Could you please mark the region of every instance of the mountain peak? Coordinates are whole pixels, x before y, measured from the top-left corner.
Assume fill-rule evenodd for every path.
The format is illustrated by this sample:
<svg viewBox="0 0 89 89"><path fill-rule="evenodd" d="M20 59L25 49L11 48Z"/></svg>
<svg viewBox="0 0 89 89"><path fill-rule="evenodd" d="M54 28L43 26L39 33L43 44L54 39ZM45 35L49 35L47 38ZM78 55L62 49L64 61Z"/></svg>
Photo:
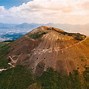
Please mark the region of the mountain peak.
<svg viewBox="0 0 89 89"><path fill-rule="evenodd" d="M41 26L37 28L32 30L32 32L41 31L49 31L47 32L52 31L65 32L63 30L56 28L48 26Z"/></svg>

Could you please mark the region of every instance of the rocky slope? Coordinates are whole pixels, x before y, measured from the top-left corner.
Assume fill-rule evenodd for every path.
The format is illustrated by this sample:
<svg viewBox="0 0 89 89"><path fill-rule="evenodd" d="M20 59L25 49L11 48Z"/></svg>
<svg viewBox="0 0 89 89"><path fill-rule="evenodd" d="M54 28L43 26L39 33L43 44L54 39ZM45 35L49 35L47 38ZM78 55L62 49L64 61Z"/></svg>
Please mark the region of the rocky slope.
<svg viewBox="0 0 89 89"><path fill-rule="evenodd" d="M48 68L52 68L56 71L60 72L61 73L66 73L68 74L74 70L78 70L81 74L84 71L87 66L89 66L89 38L84 35L77 33L70 33L64 32L64 31L57 28L49 27L45 26L41 26L33 30L32 31L21 38L10 44L11 49L10 50L9 55L8 53L8 58L10 61L14 66L18 65L22 65L28 67L26 68L32 69L33 73L38 74L42 74L44 70L45 72L47 69Z"/></svg>

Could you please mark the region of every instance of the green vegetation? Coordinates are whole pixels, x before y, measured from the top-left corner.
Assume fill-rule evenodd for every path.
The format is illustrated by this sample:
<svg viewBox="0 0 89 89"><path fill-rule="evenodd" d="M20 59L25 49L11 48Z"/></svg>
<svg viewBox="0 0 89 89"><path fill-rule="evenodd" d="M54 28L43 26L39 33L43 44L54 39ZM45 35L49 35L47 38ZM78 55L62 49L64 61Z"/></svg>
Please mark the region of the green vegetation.
<svg viewBox="0 0 89 89"><path fill-rule="evenodd" d="M86 36L79 33L77 33L76 32L75 37L76 40L80 40L80 41L85 39L86 37Z"/></svg>
<svg viewBox="0 0 89 89"><path fill-rule="evenodd" d="M35 39L41 38L43 35L47 33L48 32L36 32L38 33L30 34L29 36L30 38Z"/></svg>
<svg viewBox="0 0 89 89"><path fill-rule="evenodd" d="M5 40L7 41L3 41L6 42L14 42L16 40Z"/></svg>
<svg viewBox="0 0 89 89"><path fill-rule="evenodd" d="M87 88L88 89L89 89L89 67L86 67L86 69L83 74L85 80L85 84Z"/></svg>
<svg viewBox="0 0 89 89"><path fill-rule="evenodd" d="M7 55L9 51L10 46L9 48L8 43L9 42L4 42L0 43L0 68L5 68L9 66L8 64Z"/></svg>
<svg viewBox="0 0 89 89"><path fill-rule="evenodd" d="M46 72L45 71L41 77L38 78L40 79L38 79L40 83L43 88L44 89L83 89L81 87L81 83L80 78L78 72L79 71L74 71L71 75L71 72L69 76L68 77L65 73L65 75L57 73L58 72L51 70L53 69L48 69Z"/></svg>
<svg viewBox="0 0 89 89"><path fill-rule="evenodd" d="M85 35L78 33L73 33L61 32L63 35L73 36L75 39L80 41L85 39L87 37Z"/></svg>
<svg viewBox="0 0 89 89"><path fill-rule="evenodd" d="M60 74L52 69L50 69L50 68L46 71L39 77L34 76L31 72L31 71L22 66L17 66L17 67L10 69L6 71L4 71L1 73L0 74L0 89L89 89L89 75L86 73L88 73L87 71L89 70L87 70L84 72L85 84L82 85L79 73L77 72L79 71L74 71L74 72L69 74L69 76L65 74L64 76L64 74Z"/></svg>
<svg viewBox="0 0 89 89"><path fill-rule="evenodd" d="M0 89L27 89L29 85L31 85L33 82L33 77L31 73L31 71L29 71L25 68L21 66L17 66L16 68L13 68L6 71L4 71L1 73L0 74Z"/></svg>

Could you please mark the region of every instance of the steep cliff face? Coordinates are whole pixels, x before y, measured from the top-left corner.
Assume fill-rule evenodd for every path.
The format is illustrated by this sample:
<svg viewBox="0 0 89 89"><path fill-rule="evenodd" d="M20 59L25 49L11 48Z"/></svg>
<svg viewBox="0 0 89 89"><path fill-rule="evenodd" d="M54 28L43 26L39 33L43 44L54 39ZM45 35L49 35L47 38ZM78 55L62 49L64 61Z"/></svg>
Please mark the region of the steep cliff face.
<svg viewBox="0 0 89 89"><path fill-rule="evenodd" d="M60 72L61 73L65 73L70 74L68 73L73 71L74 70L78 70L81 74L84 71L87 66L89 66L89 38L81 34L77 33L69 33L65 32L62 30L56 28L50 27L42 26L32 30L32 31L21 38L17 40L16 41L11 43L10 46L11 47L10 51L8 55L8 59L12 61L11 62L14 66L18 65L22 65L28 67L26 68L32 69L33 73L38 74L40 74L47 70L47 68L52 68L56 71Z"/></svg>

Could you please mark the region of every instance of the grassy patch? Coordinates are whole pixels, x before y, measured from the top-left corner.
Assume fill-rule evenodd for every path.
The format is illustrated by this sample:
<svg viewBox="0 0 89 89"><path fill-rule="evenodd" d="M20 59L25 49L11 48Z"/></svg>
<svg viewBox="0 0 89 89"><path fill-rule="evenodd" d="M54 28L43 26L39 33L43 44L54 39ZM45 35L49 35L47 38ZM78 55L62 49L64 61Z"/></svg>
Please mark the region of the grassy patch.
<svg viewBox="0 0 89 89"><path fill-rule="evenodd" d="M33 77L31 73L31 71L30 71L25 68L21 66L17 66L16 68L10 69L6 71L4 71L1 73L0 74L0 89L27 89L29 85L33 83L34 81L33 82Z"/></svg>
<svg viewBox="0 0 89 89"><path fill-rule="evenodd" d="M75 39L80 41L85 39L87 37L85 35L78 33L71 33L65 32L61 32L62 34L70 36L73 36Z"/></svg>
<svg viewBox="0 0 89 89"><path fill-rule="evenodd" d="M78 71L74 71L72 74L71 72L69 76L65 74L65 75L57 73L58 72L51 70L53 69L48 69L46 72L45 71L41 77L39 77L38 81L39 79L38 83L39 81L43 89L83 89L80 87L82 87L80 77L78 73ZM84 89L85 89L87 88L82 88Z"/></svg>
<svg viewBox="0 0 89 89"><path fill-rule="evenodd" d="M87 89L89 89L89 67L86 67L86 69L83 74L85 81L85 82Z"/></svg>
<svg viewBox="0 0 89 89"><path fill-rule="evenodd" d="M9 47L7 42L4 42L0 43L0 68L4 68L8 67L8 64L7 55L9 51L9 48L11 47Z"/></svg>
<svg viewBox="0 0 89 89"><path fill-rule="evenodd" d="M47 33L48 32L36 32L38 33L30 34L29 36L30 38L35 39L41 38L43 35Z"/></svg>

